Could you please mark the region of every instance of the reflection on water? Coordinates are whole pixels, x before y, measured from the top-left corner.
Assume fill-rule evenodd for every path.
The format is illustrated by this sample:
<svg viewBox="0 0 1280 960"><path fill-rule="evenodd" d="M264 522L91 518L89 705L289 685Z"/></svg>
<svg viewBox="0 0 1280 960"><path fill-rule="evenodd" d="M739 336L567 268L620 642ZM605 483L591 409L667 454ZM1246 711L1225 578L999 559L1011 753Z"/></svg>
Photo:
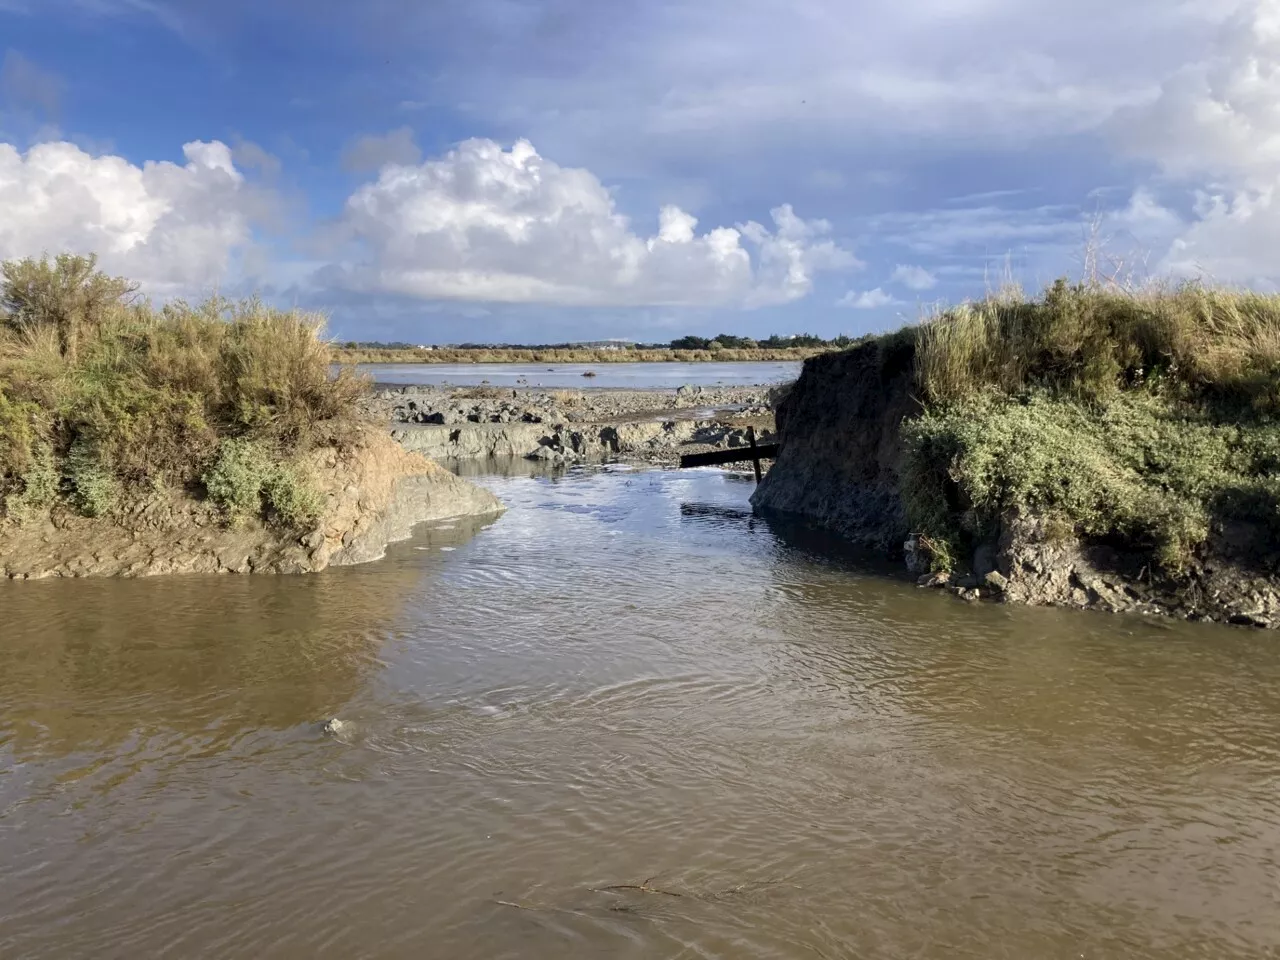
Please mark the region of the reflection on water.
<svg viewBox="0 0 1280 960"><path fill-rule="evenodd" d="M0 956L424 957L1259 957L1280 949L1280 660L1270 636L1211 626L962 603L915 587L813 531L772 525L749 514L750 480L710 471L660 472L617 467L555 472L518 460L484 479L512 508L490 527L449 523L396 546L384 562L313 576L0 584ZM339 738L318 729L328 715L351 724Z"/></svg>

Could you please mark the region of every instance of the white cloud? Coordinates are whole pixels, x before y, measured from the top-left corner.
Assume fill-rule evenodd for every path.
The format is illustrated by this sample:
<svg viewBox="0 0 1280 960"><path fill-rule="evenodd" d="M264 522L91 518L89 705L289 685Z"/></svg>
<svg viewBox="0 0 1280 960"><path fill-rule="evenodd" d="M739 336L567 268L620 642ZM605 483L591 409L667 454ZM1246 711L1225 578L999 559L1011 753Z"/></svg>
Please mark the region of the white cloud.
<svg viewBox="0 0 1280 960"><path fill-rule="evenodd" d="M528 141L518 141L507 151L491 140L472 139L442 157L417 165L390 164L348 199L341 226L342 236L363 254L327 270L322 281L351 289L433 299L610 306L736 305L750 307L790 302L808 294L819 271L852 269L861 265L854 256L827 236L831 227L823 220L803 220L786 203L771 210L772 229L753 221L698 232L698 219L673 204L661 208L657 234L642 237L616 208L612 193L587 169L564 168L540 156Z"/></svg>
<svg viewBox="0 0 1280 960"><path fill-rule="evenodd" d="M890 277L892 282L899 283L913 290L927 290L933 288L937 283L936 277L922 266L898 264Z"/></svg>
<svg viewBox="0 0 1280 960"><path fill-rule="evenodd" d="M1155 272L1205 276L1219 281L1270 286L1280 279L1280 266L1273 255L1280 238L1280 0L1248 0L1220 25L1207 56L1176 71L1147 104L1119 111L1107 129L1124 153L1152 163L1164 178L1157 190L1140 186L1127 206L1109 219L1156 252ZM1180 215L1157 199L1157 191L1168 197L1175 186L1190 192L1190 215Z"/></svg>
<svg viewBox="0 0 1280 960"><path fill-rule="evenodd" d="M421 152L414 141L413 132L409 127L405 126L391 131L384 135L369 135L361 137L352 142L344 149L341 160L343 169L352 172L364 172L375 171L387 165L415 165L421 160Z"/></svg>
<svg viewBox="0 0 1280 960"><path fill-rule="evenodd" d="M896 299L878 287L873 289L859 293L854 291L849 291L836 302L836 306L857 309L875 309L902 304L903 302Z"/></svg>
<svg viewBox="0 0 1280 960"><path fill-rule="evenodd" d="M282 165L280 159L255 142L246 140L239 140L232 149L232 159L239 168L255 168L264 176L271 179L279 175Z"/></svg>
<svg viewBox="0 0 1280 960"><path fill-rule="evenodd" d="M226 278L234 259L245 251L252 239L251 222L266 209L268 198L247 186L225 143L191 142L183 147L187 163L149 162L137 167L119 156L94 156L67 142L42 143L23 154L13 145L0 142L0 259L64 252L98 253L103 269L139 280L146 291L160 296L199 291Z"/></svg>
<svg viewBox="0 0 1280 960"><path fill-rule="evenodd" d="M1127 154L1155 162L1166 174L1175 177L1202 176L1271 182L1280 168L1280 2L1276 0L1249 0L1220 26L1208 58L1189 64L1166 80L1153 100L1119 111L1108 126L1116 141Z"/></svg>

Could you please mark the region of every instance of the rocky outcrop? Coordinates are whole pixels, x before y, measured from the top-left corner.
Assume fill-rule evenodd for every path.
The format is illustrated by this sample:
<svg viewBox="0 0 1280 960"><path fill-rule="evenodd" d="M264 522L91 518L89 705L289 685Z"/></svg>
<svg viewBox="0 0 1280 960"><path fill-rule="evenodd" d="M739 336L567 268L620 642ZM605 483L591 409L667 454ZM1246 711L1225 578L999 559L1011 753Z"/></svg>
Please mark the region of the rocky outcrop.
<svg viewBox="0 0 1280 960"><path fill-rule="evenodd" d="M390 542L405 538L417 523L462 516L498 515L504 508L491 493L463 480L420 455L407 451L381 431L371 430L343 454L332 448L313 453L307 467L326 503L321 519L313 529L289 534L255 521L230 530L212 504L184 497L164 497L137 504L111 517L92 519L61 513L0 528L0 574L14 580L74 576L141 576L176 573L300 573L379 559Z"/></svg>
<svg viewBox="0 0 1280 960"><path fill-rule="evenodd" d="M710 411L731 411L744 416L770 417L769 390L764 387L720 387L684 386L675 390L581 389L550 390L526 387L503 389L491 387L453 388L425 385L380 389L363 402L370 419L388 420L395 424L453 425L466 426L485 424L580 424L707 417Z"/></svg>
<svg viewBox="0 0 1280 960"><path fill-rule="evenodd" d="M676 462L683 453L748 446L747 428L716 420L668 420L603 424L482 424L451 426L410 425L394 429L391 435L406 448L437 460L462 460L521 457L566 463L598 461L616 456L662 463ZM766 428L758 431L758 442L771 442L774 433Z"/></svg>
<svg viewBox="0 0 1280 960"><path fill-rule="evenodd" d="M491 388L448 389L424 386L386 390L369 402L392 421L392 436L407 448L438 460L460 461L527 457L557 463L592 461L621 457L659 463L675 463L682 454L748 445L747 428L754 428L760 441L767 442L773 437L773 418L764 389L683 387L675 391L605 390L495 390Z"/></svg>
<svg viewBox="0 0 1280 960"><path fill-rule="evenodd" d="M1124 548L1120 538L1090 540L1023 511L1011 510L1000 517L995 534L962 559L955 574L927 574L927 551L909 528L901 492L901 424L922 409L912 394L913 351L910 342L889 338L842 353L825 354L806 361L801 376L776 409L780 448L778 459L751 499L760 513L796 516L837 531L850 540L901 559L921 585L947 589L968 601L982 599L1205 619L1274 628L1280 627L1280 550L1262 529L1242 522L1218 526L1185 575L1168 578L1154 569L1148 552Z"/></svg>

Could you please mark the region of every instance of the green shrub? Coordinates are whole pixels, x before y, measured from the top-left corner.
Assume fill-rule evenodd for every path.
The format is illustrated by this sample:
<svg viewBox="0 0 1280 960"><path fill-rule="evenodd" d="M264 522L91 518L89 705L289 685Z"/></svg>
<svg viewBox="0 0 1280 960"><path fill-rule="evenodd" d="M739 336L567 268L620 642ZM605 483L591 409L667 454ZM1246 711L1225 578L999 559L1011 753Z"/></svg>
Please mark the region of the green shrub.
<svg viewBox="0 0 1280 960"><path fill-rule="evenodd" d="M1274 468L1280 448L1280 426L1269 422L1217 422L1198 409L1144 392L1130 391L1103 408L1039 391L1021 399L988 391L961 402L930 410L905 424L904 500L912 527L948 544L951 554L963 556L967 548L992 533L1003 510L1023 507L1088 537L1118 537L1137 548L1150 549L1154 559L1170 573L1182 572L1208 535L1211 517L1234 498L1272 504L1280 487ZM1275 517L1259 515L1275 527Z"/></svg>
<svg viewBox="0 0 1280 960"><path fill-rule="evenodd" d="M46 445L37 444L26 460L26 469L12 482L7 485L9 490L3 498L4 515L21 520L29 517L32 513L48 507L57 499L60 490L61 476L52 452Z"/></svg>
<svg viewBox="0 0 1280 960"><path fill-rule="evenodd" d="M109 464L103 460L101 450L93 443L82 439L74 442L64 461L64 474L70 488L71 502L79 512L88 517L99 517L108 514L116 504L119 496L119 486Z"/></svg>
<svg viewBox="0 0 1280 960"><path fill-rule="evenodd" d="M319 517L323 506L322 499L298 468L279 464L267 480L264 491L268 508L274 515L274 519L284 528L298 530L312 526Z"/></svg>
<svg viewBox="0 0 1280 960"><path fill-rule="evenodd" d="M262 495L274 471L273 460L260 444L241 439L228 439L220 444L216 461L204 475L202 479L210 499L225 512L231 524L237 525L246 519L259 516L263 509Z"/></svg>
<svg viewBox="0 0 1280 960"><path fill-rule="evenodd" d="M221 443L216 461L204 475L203 479L209 498L225 512L231 525L238 525L247 519L265 516L287 529L299 529L313 524L320 514L323 505L320 497L298 467L281 461L260 443L239 439L231 439Z"/></svg>
<svg viewBox="0 0 1280 960"><path fill-rule="evenodd" d="M40 407L29 401L16 401L11 398L0 388L0 490L19 478L30 468L38 440L37 424L40 416Z"/></svg>

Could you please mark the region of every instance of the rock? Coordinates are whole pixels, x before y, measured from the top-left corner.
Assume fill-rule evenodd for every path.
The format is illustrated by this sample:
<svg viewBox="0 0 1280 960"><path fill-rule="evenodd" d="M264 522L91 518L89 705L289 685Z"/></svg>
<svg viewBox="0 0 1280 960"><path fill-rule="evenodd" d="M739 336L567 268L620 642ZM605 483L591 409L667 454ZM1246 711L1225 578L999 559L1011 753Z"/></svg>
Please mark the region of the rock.
<svg viewBox="0 0 1280 960"><path fill-rule="evenodd" d="M322 731L328 735L337 737L350 732L350 725L338 718L331 718L323 724Z"/></svg>
<svg viewBox="0 0 1280 960"><path fill-rule="evenodd" d="M913 535L903 542L903 552L906 566L909 573L914 574L920 574L928 570L931 564L931 557L921 544L919 537ZM946 578L943 574L944 583Z"/></svg>
<svg viewBox="0 0 1280 960"><path fill-rule="evenodd" d="M1008 584L1008 579L997 570L993 569L986 573L983 579L985 585L996 593L1003 594Z"/></svg>

